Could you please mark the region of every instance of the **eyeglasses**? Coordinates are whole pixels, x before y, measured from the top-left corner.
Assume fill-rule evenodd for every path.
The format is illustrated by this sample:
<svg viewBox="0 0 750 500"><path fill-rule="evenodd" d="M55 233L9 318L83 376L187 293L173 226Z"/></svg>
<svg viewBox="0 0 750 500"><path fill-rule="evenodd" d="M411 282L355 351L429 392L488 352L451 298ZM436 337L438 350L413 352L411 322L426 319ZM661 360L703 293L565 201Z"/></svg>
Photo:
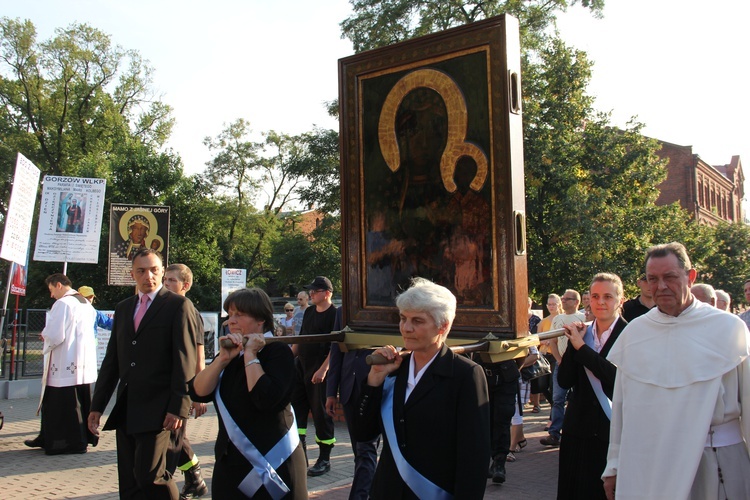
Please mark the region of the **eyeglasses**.
<svg viewBox="0 0 750 500"><path fill-rule="evenodd" d="M309 293L311 295L318 293L321 293L327 291L325 290L310 290Z"/></svg>
<svg viewBox="0 0 750 500"><path fill-rule="evenodd" d="M565 301L573 301L577 300L576 298L566 297L562 297L562 300Z"/></svg>
<svg viewBox="0 0 750 500"><path fill-rule="evenodd" d="M285 309L285 312L292 312L295 310L291 309Z"/></svg>

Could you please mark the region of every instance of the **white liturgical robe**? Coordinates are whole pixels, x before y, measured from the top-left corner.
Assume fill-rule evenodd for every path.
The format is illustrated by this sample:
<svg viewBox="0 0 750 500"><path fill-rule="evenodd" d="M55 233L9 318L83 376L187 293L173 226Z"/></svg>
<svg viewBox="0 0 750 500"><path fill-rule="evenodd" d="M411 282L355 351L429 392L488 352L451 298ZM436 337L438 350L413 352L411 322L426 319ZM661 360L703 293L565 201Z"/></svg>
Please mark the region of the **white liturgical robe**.
<svg viewBox="0 0 750 500"><path fill-rule="evenodd" d="M710 478L696 477L710 430L717 429L713 436L724 441L716 446L741 443L750 436L750 417L750 402L749 334L745 323L737 317L693 299L693 303L677 317L667 315L655 308L628 324L606 358L618 367L615 383L608 462L602 477L617 475L616 499L685 499L690 497L694 482L701 483L706 479L718 482L718 468L700 467ZM731 464L720 464L724 475L735 473ZM750 475L750 470L744 470L744 476ZM748 454L746 444L741 451ZM746 457L742 464L750 464Z"/></svg>

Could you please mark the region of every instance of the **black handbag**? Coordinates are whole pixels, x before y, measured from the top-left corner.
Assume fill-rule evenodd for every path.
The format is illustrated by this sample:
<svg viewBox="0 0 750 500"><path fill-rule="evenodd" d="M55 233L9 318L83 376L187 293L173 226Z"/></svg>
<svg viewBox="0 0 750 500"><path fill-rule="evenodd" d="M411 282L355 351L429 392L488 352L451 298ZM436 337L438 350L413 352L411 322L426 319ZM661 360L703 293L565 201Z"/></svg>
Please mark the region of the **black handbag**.
<svg viewBox="0 0 750 500"><path fill-rule="evenodd" d="M543 355L539 355L538 359L533 364L523 368L520 370L522 379L525 381L529 381L551 374L551 367L548 361Z"/></svg>

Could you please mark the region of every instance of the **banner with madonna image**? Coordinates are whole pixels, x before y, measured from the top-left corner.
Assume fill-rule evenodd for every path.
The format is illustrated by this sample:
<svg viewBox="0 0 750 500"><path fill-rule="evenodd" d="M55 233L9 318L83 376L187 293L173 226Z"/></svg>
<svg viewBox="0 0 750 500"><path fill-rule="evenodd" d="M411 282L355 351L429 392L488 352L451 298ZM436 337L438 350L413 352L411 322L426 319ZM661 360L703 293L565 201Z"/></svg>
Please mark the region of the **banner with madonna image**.
<svg viewBox="0 0 750 500"><path fill-rule="evenodd" d="M130 274L133 256L140 250L146 248L154 249L161 255L164 265L168 265L168 250L170 215L170 206L155 206L112 204L110 210L110 233L108 279L108 285L132 286L136 285Z"/></svg>

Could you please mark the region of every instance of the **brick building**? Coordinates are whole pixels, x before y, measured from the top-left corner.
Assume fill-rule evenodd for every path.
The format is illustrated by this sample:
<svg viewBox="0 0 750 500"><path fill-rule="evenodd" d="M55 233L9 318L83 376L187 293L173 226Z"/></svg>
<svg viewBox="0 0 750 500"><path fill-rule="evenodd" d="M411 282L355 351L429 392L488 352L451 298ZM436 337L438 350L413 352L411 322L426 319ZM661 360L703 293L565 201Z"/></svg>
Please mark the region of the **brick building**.
<svg viewBox="0 0 750 500"><path fill-rule="evenodd" d="M291 225L293 230L299 230L309 237L315 229L319 227L323 220L325 214L317 209L310 209L302 212L283 212L278 216L283 219L284 219L285 223Z"/></svg>
<svg viewBox="0 0 750 500"><path fill-rule="evenodd" d="M692 146L682 146L661 141L662 148L658 152L660 157L668 159L667 169L668 177L659 187L660 193L656 205L665 205L677 202L700 223L714 225L721 221L732 222L744 221L742 203L744 196L744 175L739 156L733 156L727 165L713 166L708 164L692 151Z"/></svg>

